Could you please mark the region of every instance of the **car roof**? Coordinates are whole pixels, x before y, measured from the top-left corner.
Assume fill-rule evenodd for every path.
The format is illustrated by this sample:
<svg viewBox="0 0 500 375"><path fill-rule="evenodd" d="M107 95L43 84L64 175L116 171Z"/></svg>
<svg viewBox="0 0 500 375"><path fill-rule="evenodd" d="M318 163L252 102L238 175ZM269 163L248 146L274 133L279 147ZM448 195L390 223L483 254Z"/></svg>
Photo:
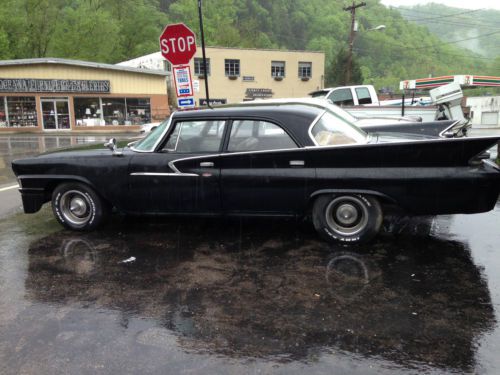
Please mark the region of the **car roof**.
<svg viewBox="0 0 500 375"><path fill-rule="evenodd" d="M172 118L174 120L184 119L185 120L198 120L210 118L233 119L257 119L266 120L276 123L281 126L290 134L303 146L314 145L308 134L309 127L314 120L325 110L325 105L319 101L312 101L301 99L295 100L261 100L236 104L219 106L209 109L205 109L175 112Z"/></svg>

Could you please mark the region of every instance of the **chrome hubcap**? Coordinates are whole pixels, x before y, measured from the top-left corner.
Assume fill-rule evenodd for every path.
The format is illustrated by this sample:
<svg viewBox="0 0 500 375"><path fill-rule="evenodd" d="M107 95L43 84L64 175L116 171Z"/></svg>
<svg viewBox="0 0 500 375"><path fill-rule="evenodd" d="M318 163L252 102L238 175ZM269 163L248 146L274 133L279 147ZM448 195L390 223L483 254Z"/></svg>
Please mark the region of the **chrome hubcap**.
<svg viewBox="0 0 500 375"><path fill-rule="evenodd" d="M90 220L91 216L91 203L86 195L79 191L75 190L71 190L62 194L60 201L60 210L65 219L69 222L75 225L82 225L86 223Z"/></svg>
<svg viewBox="0 0 500 375"><path fill-rule="evenodd" d="M71 212L76 216L80 216L84 215L87 209L87 205L83 199L79 197L74 197L76 198L71 199L69 207Z"/></svg>
<svg viewBox="0 0 500 375"><path fill-rule="evenodd" d="M333 199L326 208L325 214L327 223L331 230L343 236L353 236L360 232L367 226L369 214L368 209L364 201L360 198L356 196L342 196Z"/></svg>
<svg viewBox="0 0 500 375"><path fill-rule="evenodd" d="M345 203L347 204L341 204L337 209L336 213L336 217L337 221L344 225L350 225L354 223L358 218L358 213L356 209L353 205L349 204Z"/></svg>

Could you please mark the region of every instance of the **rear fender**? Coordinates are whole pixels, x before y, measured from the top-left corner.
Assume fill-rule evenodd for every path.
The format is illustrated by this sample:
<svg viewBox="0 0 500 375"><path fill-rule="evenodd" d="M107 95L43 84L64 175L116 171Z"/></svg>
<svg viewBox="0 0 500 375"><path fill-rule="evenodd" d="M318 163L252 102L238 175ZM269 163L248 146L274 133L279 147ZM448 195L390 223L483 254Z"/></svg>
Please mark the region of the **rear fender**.
<svg viewBox="0 0 500 375"><path fill-rule="evenodd" d="M332 194L336 195L341 194L356 194L369 195L381 198L382 201L392 204L396 204L396 200L389 196L385 194L375 191L371 190L355 189L322 189L314 192L310 195L310 201L313 201L317 196L327 194Z"/></svg>

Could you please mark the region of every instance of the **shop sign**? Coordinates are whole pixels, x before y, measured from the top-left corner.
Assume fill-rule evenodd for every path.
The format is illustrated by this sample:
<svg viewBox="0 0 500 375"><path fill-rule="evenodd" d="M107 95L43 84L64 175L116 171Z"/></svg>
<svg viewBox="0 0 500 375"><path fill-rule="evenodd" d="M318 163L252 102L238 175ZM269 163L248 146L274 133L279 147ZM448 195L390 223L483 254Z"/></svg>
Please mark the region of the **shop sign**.
<svg viewBox="0 0 500 375"><path fill-rule="evenodd" d="M273 97L274 93L273 93L272 89L260 88L247 88L245 94L247 99L248 98L252 99L261 98L269 98Z"/></svg>
<svg viewBox="0 0 500 375"><path fill-rule="evenodd" d="M210 105L218 105L227 104L227 99L214 99L210 98L209 101ZM207 104L206 98L199 98L200 106L206 106Z"/></svg>
<svg viewBox="0 0 500 375"><path fill-rule="evenodd" d="M62 92L66 93L70 92L85 93L109 93L111 88L110 81L108 80L75 80L53 79L12 79L0 78L0 92L10 92L14 93L19 92L26 93L28 92L33 93L44 92L57 93Z"/></svg>
<svg viewBox="0 0 500 375"><path fill-rule="evenodd" d="M193 89L190 68L190 66L186 65L182 66L175 66L173 69L177 97L193 96Z"/></svg>

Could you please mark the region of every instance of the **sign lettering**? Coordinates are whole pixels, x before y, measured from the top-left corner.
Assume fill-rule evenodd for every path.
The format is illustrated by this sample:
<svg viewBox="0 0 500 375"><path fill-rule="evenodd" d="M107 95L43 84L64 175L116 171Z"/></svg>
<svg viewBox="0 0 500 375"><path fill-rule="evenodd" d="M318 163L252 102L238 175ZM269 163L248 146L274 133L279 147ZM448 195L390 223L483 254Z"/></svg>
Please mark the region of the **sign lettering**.
<svg viewBox="0 0 500 375"><path fill-rule="evenodd" d="M108 80L71 80L49 79L16 79L0 78L0 92L14 92L31 93L44 92L57 93L61 92L94 93L109 93L111 88L110 81Z"/></svg>

